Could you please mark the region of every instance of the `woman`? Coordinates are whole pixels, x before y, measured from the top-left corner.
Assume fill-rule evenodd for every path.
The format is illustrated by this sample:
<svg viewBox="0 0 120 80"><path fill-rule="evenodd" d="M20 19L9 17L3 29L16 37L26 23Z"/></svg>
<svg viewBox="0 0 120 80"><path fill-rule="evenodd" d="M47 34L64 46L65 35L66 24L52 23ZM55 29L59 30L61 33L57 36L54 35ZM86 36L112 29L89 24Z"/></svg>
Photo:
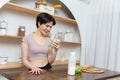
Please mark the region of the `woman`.
<svg viewBox="0 0 120 80"><path fill-rule="evenodd" d="M32 34L30 34L24 37L23 40L22 45L21 43L22 58L23 64L28 68L29 68L31 73L36 74L40 74L43 70L44 69L50 69L51 67L51 65L54 61L57 54L58 49L60 46L59 40L58 40L51 42L50 38L48 37L48 33L49 35L51 28L52 30L52 26L56 24L56 22L54 18L50 15L47 13L42 13L38 14L38 15L36 19L36 24L37 28L36 32L35 32ZM53 47L50 47L51 46Z"/></svg>

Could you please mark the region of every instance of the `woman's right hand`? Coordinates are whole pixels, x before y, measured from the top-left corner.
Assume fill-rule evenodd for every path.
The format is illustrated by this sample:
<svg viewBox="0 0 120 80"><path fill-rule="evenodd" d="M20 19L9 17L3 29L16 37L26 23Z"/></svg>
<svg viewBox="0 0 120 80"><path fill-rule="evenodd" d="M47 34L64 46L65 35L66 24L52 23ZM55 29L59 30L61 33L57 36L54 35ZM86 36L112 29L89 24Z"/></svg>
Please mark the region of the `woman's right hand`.
<svg viewBox="0 0 120 80"><path fill-rule="evenodd" d="M45 71L37 67L33 67L35 68L32 68L29 72L33 74L40 74Z"/></svg>

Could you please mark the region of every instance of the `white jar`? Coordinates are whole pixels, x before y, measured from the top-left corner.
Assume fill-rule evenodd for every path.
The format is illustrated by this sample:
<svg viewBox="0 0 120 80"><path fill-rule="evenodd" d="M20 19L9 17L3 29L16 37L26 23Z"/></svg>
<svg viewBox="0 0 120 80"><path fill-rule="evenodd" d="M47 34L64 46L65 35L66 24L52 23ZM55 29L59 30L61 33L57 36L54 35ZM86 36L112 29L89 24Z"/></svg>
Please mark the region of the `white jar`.
<svg viewBox="0 0 120 80"><path fill-rule="evenodd" d="M64 41L73 41L73 32L70 32L68 29L64 34Z"/></svg>
<svg viewBox="0 0 120 80"><path fill-rule="evenodd" d="M8 24L5 20L1 20L0 22L0 26L2 29L6 29L7 28L7 24Z"/></svg>
<svg viewBox="0 0 120 80"><path fill-rule="evenodd" d="M6 56L2 57L4 56L0 57L0 64L7 64L8 60L8 57Z"/></svg>
<svg viewBox="0 0 120 80"><path fill-rule="evenodd" d="M75 75L75 71L76 63L76 59L75 52L71 52L69 59L68 66L68 75Z"/></svg>
<svg viewBox="0 0 120 80"><path fill-rule="evenodd" d="M5 29L0 29L0 34L4 35L7 34L7 30Z"/></svg>
<svg viewBox="0 0 120 80"><path fill-rule="evenodd" d="M8 24L5 20L1 20L0 23L0 34L4 34L3 35L7 33L7 24Z"/></svg>

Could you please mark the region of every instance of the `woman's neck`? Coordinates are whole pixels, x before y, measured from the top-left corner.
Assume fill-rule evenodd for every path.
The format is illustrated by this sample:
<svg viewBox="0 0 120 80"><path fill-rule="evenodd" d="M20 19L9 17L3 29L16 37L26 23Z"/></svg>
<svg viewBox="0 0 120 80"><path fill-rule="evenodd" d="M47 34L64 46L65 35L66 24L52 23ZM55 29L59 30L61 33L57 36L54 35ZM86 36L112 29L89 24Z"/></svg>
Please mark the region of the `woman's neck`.
<svg viewBox="0 0 120 80"><path fill-rule="evenodd" d="M38 31L36 31L35 34L36 36L41 37L45 37Z"/></svg>

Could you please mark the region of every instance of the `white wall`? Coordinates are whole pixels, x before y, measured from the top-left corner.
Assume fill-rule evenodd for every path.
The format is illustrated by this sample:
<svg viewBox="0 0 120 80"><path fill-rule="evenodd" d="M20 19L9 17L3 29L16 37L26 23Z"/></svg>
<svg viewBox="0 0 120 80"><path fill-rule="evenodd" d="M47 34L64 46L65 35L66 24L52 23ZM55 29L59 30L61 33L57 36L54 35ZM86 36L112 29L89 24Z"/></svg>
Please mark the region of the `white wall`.
<svg viewBox="0 0 120 80"><path fill-rule="evenodd" d="M75 19L76 20L79 27L80 34L81 38L81 45L82 43L81 47L82 51L81 49L81 60L80 58L81 65L84 64L85 60L85 56L84 58L85 54L85 53L86 49L85 51L86 45L87 38L86 40L87 36L88 32L89 34L89 21L88 23L89 19L89 15L88 17L90 11L89 10L89 5L79 0L73 0L75 1L71 0L59 0L62 2L67 6L72 13Z"/></svg>

